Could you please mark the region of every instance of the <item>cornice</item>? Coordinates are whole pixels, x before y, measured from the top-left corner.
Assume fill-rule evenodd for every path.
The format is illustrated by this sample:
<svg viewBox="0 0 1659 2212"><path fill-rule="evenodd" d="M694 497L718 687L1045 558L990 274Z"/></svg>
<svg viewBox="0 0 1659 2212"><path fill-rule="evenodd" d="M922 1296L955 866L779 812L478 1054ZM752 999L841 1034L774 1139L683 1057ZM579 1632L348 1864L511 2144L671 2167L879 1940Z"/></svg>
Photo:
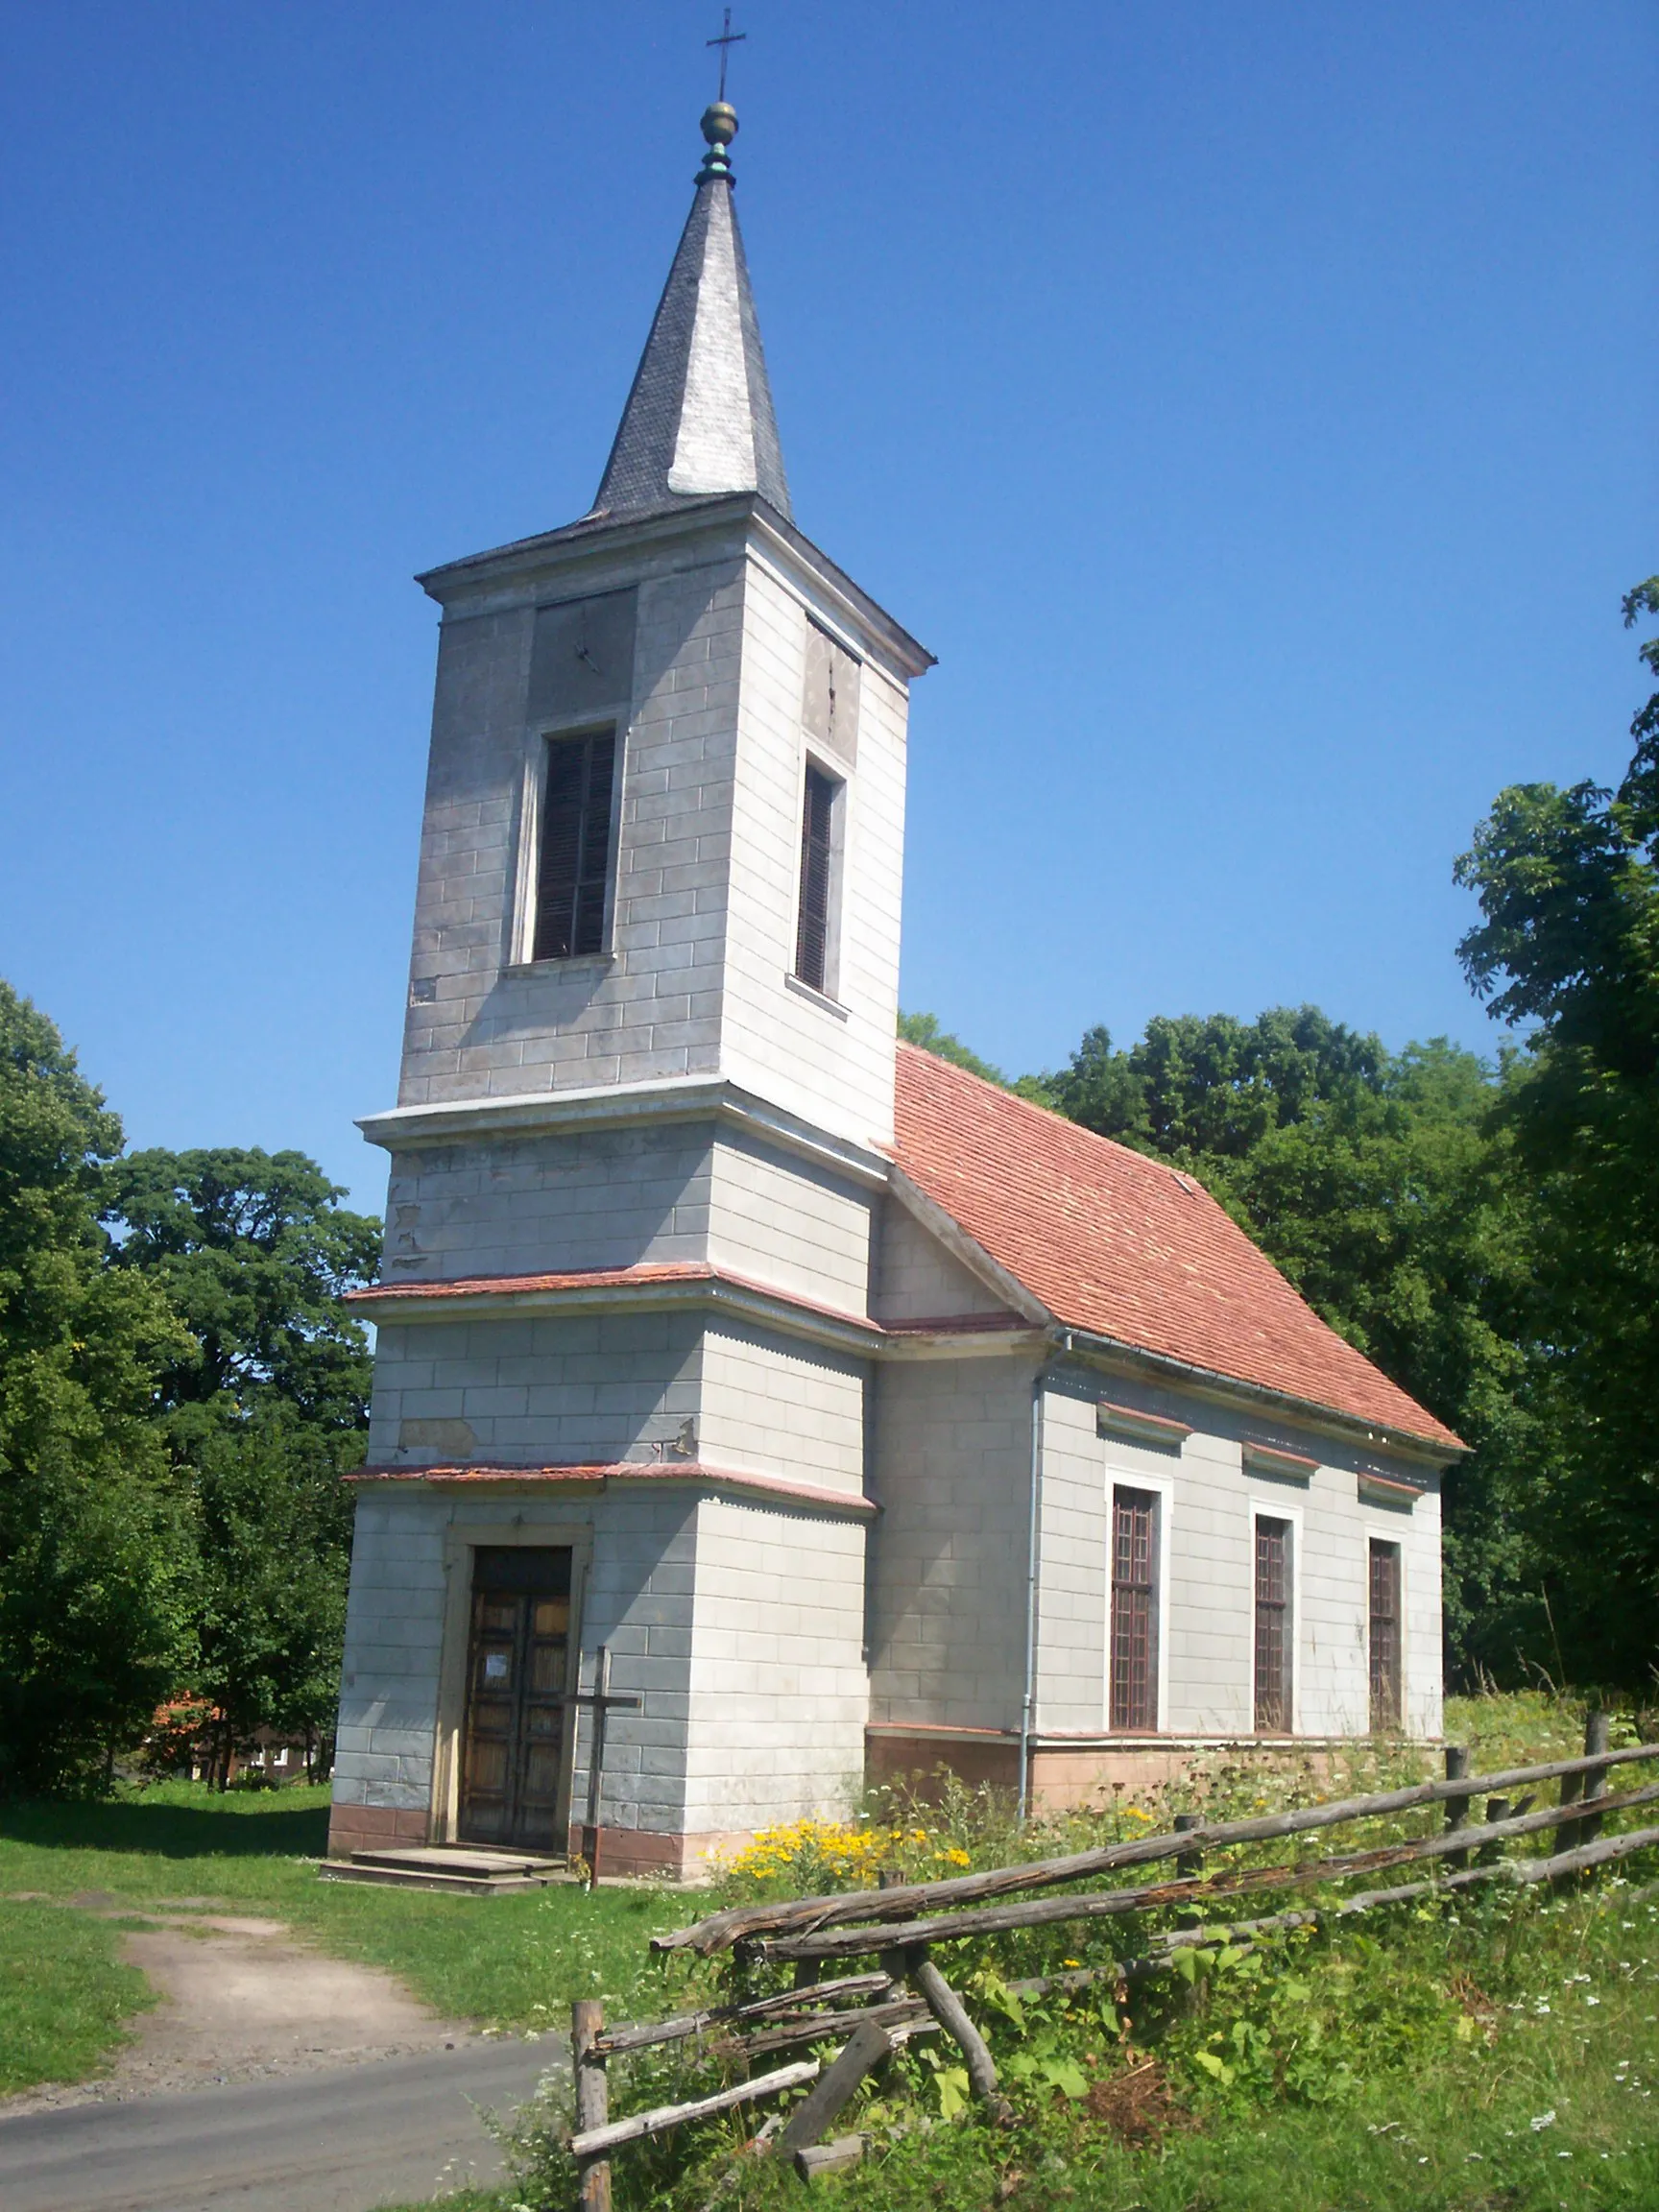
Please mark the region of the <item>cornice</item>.
<svg viewBox="0 0 1659 2212"><path fill-rule="evenodd" d="M587 1128L710 1118L737 1128L872 1190L887 1186L892 1165L883 1153L808 1123L718 1075L693 1075L627 1084L399 1106L358 1119L366 1140L394 1152L501 1134L555 1133Z"/></svg>
<svg viewBox="0 0 1659 2212"><path fill-rule="evenodd" d="M353 1484L415 1486L445 1489L460 1487L572 1488L602 1493L611 1486L670 1486L730 1492L832 1512L847 1518L872 1520L879 1510L876 1502L862 1495L797 1481L757 1471L728 1468L696 1461L517 1464L505 1463L367 1464L348 1472L342 1479Z"/></svg>

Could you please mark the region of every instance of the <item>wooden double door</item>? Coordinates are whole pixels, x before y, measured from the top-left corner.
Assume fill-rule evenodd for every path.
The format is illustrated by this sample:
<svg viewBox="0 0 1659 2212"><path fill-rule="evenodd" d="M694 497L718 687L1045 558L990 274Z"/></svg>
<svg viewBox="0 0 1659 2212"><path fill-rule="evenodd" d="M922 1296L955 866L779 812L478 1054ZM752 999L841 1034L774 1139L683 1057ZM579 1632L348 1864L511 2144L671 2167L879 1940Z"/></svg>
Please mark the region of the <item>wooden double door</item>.
<svg viewBox="0 0 1659 2212"><path fill-rule="evenodd" d="M567 1847L567 1818L563 1802L572 1601L572 1553L569 1548L501 1547L474 1551L459 1832L461 1841L556 1852Z"/></svg>

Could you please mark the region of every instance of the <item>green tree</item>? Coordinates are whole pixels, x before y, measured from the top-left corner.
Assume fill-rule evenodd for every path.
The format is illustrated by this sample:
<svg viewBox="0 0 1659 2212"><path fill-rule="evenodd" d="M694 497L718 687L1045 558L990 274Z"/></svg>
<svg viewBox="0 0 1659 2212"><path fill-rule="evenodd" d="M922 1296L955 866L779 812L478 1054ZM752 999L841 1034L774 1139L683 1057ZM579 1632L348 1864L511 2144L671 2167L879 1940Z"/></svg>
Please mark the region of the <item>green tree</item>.
<svg viewBox="0 0 1659 2212"><path fill-rule="evenodd" d="M340 1205L345 1193L301 1153L226 1148L132 1154L111 1170L108 1209L116 1271L158 1283L191 1333L160 1376L158 1424L191 1490L197 1537L197 1686L220 1713L220 1757L264 1725L306 1735L327 1733L336 1691L350 1541L351 1500L340 1478L363 1457L371 1364L365 1331L341 1306L342 1295L375 1273L381 1224Z"/></svg>
<svg viewBox="0 0 1659 2212"><path fill-rule="evenodd" d="M1659 1662L1659 1441L1652 1409L1659 1399L1659 691L1634 716L1634 757L1617 792L1591 783L1514 785L1501 793L1456 869L1457 879L1477 893L1482 918L1458 948L1472 986L1497 1018L1527 1030L1522 1067L1503 1102L1503 1122L1540 1202L1535 1322L1558 1448L1531 1506L1563 1656L1575 1671L1629 1683L1647 1677ZM1626 625L1659 613L1659 576L1639 585L1623 601ZM1659 676L1659 637L1639 648L1647 669Z"/></svg>
<svg viewBox="0 0 1659 2212"><path fill-rule="evenodd" d="M121 1128L44 1015L0 981L0 1789L56 1791L92 1780L114 1751L136 1738L188 1659L191 1543L153 1413L156 1373L184 1350L183 1334L156 1284L108 1269L100 1215L107 1166L121 1149Z"/></svg>
<svg viewBox="0 0 1659 2212"><path fill-rule="evenodd" d="M984 1060L953 1035L943 1029L936 1016L926 1012L911 1014L901 1012L898 1019L898 1033L900 1038L998 1086L1006 1086L1006 1079L1000 1070Z"/></svg>

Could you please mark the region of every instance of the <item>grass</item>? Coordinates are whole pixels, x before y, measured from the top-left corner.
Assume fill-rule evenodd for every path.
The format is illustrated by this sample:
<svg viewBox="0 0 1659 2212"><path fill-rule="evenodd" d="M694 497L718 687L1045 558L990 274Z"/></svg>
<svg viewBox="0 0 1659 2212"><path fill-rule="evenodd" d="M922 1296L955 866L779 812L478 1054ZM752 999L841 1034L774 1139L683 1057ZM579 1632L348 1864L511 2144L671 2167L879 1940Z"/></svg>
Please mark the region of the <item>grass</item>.
<svg viewBox="0 0 1659 2212"><path fill-rule="evenodd" d="M126 2039L125 2022L156 2001L142 1973L118 1960L120 1930L106 1921L43 1904L12 1903L0 1912L0 2093L11 2093L46 2081L75 2081L100 2068L109 2052Z"/></svg>
<svg viewBox="0 0 1659 2212"><path fill-rule="evenodd" d="M573 1996L603 1995L613 2006L656 2005L658 1977L646 1952L649 1933L685 1915L684 1900L655 1889L616 1888L591 1896L572 1887L481 1899L318 1881L314 1862L325 1850L327 1789L217 1794L196 1784L165 1783L95 1803L0 1806L0 1960L7 1961L4 2005L0 2007L0 2086L12 2090L45 2080L76 2080L99 2070L124 2040L123 2021L152 2001L142 1976L117 1961L118 1929L60 1906L90 1892L120 1913L206 1906L271 1916L330 1955L389 1968L439 2013L500 2029L534 2030L565 2023ZM59 1903L17 1902L18 1891Z"/></svg>

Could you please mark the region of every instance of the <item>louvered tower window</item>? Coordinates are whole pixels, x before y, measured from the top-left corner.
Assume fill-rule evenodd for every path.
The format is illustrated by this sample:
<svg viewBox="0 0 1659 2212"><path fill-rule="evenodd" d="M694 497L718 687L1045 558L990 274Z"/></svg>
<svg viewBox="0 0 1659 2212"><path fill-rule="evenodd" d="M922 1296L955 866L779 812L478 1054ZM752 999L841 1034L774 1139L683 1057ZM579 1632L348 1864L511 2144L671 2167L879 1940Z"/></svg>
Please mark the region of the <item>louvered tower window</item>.
<svg viewBox="0 0 1659 2212"><path fill-rule="evenodd" d="M1255 1521L1255 1663L1254 1725L1258 1731L1277 1734L1288 1732L1291 1724L1291 1642L1290 1524L1282 1520L1260 1517Z"/></svg>
<svg viewBox="0 0 1659 2212"><path fill-rule="evenodd" d="M839 787L834 780L808 762L805 772L795 973L798 979L820 992L827 992L830 934L832 848L835 805Z"/></svg>
<svg viewBox="0 0 1659 2212"><path fill-rule="evenodd" d="M615 732L606 732L587 736L549 740L542 801L533 959L548 960L596 953L604 949L615 758Z"/></svg>
<svg viewBox="0 0 1659 2212"><path fill-rule="evenodd" d="M1113 1489L1110 1720L1112 1729L1151 1730L1157 1726L1157 1673L1158 1500L1155 1494L1124 1488Z"/></svg>
<svg viewBox="0 0 1659 2212"><path fill-rule="evenodd" d="M1399 1545L1373 1539L1369 1545L1369 1640L1370 1722L1373 1733L1391 1733L1401 1726L1402 1688L1401 1557Z"/></svg>

